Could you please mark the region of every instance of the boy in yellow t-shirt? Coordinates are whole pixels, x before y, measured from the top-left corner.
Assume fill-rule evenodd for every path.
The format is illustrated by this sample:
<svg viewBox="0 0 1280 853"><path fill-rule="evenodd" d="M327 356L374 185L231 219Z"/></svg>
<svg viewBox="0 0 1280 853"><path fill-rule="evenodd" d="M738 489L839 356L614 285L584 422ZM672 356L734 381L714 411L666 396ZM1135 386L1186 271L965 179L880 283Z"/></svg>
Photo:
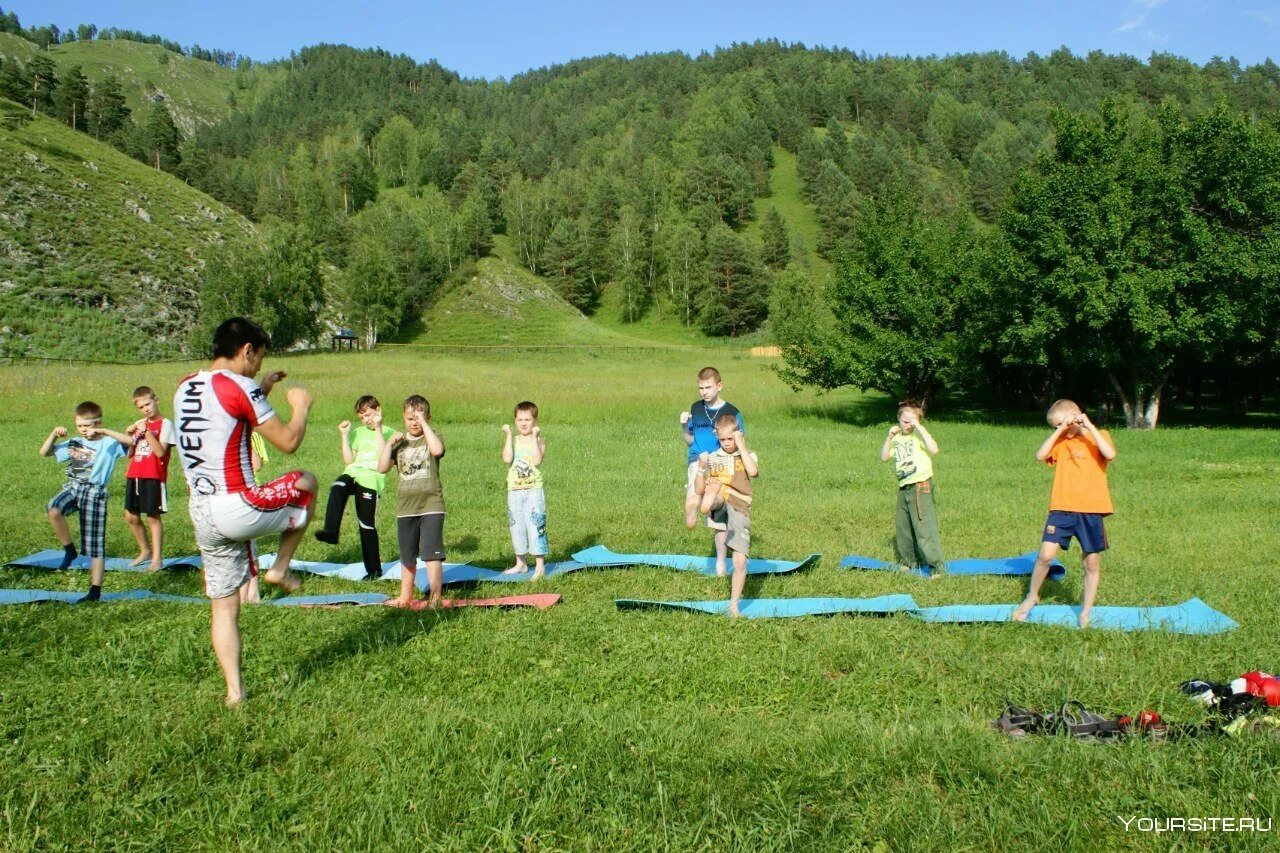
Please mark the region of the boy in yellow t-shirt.
<svg viewBox="0 0 1280 853"><path fill-rule="evenodd" d="M923 407L912 400L900 404L897 414L898 422L889 430L882 448L881 461L893 460L898 489L895 522L895 548L900 566L904 571L925 565L937 573L945 570L934 502L932 456L939 453L939 445L922 423Z"/></svg>
<svg viewBox="0 0 1280 853"><path fill-rule="evenodd" d="M1063 399L1055 402L1047 412L1047 420L1054 430L1037 451L1036 459L1055 467L1050 507L1027 595L1012 616L1015 621L1024 621L1039 599L1039 591L1059 550L1069 548L1071 538L1078 538L1083 555L1083 597L1078 621L1081 628L1088 628L1100 576L1101 554L1108 546L1103 519L1114 512L1107 484L1107 467L1116 456L1116 450L1107 431L1098 429L1073 401Z"/></svg>
<svg viewBox="0 0 1280 853"><path fill-rule="evenodd" d="M740 615L739 607L745 584L751 533L750 518L752 503L752 480L759 475L758 457L747 448L744 435L739 428L736 413L721 412L713 421L719 447L714 453L700 452L693 486L699 497L701 511L711 521L725 528L727 549L732 553L732 571L729 615L735 618ZM717 561L717 576L723 576L724 572Z"/></svg>

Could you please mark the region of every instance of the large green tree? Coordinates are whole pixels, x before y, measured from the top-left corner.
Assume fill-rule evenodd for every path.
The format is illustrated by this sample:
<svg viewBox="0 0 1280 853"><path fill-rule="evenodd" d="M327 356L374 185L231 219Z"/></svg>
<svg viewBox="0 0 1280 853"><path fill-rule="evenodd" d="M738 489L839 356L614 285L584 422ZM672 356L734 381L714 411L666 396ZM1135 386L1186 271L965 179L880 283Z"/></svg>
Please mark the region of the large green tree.
<svg viewBox="0 0 1280 853"><path fill-rule="evenodd" d="M285 350L300 342L314 339L320 331L320 318L325 296L318 255L313 245L297 227L279 224L265 239L232 244L215 253L206 265L202 278L199 318L192 336L192 343L197 349L207 346L214 328L227 317L240 315L254 318L269 333L274 349Z"/></svg>
<svg viewBox="0 0 1280 853"><path fill-rule="evenodd" d="M737 336L754 331L761 325L768 311L768 275L752 244L722 223L715 223L707 234L705 253L706 260L705 273L707 287L704 291L700 313L703 328L708 334L720 336Z"/></svg>

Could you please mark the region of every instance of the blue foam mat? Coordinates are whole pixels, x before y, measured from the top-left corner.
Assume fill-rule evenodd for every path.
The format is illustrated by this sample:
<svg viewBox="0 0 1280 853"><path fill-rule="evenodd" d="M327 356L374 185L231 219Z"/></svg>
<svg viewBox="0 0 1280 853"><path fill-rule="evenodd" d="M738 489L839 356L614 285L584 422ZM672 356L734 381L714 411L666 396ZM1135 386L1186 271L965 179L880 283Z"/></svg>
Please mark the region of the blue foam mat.
<svg viewBox="0 0 1280 853"><path fill-rule="evenodd" d="M502 571L473 566L468 563L457 563L445 562L443 569L443 586L484 581L489 582L515 583L528 582L532 579L532 569L525 573L505 575ZM327 562L318 562L293 559L291 563L291 570L329 577L337 577L358 582L366 579L363 563L342 564ZM547 578L589 567L573 560L555 563L548 563L546 567ZM398 560L383 563L380 580L397 582L401 579L402 567ZM415 577L415 586L424 590L427 584L424 561L419 560ZM274 564L275 554L259 555L258 565L264 572Z"/></svg>
<svg viewBox="0 0 1280 853"><path fill-rule="evenodd" d="M843 613L904 614L927 622L966 623L984 622L989 623L1010 622L1017 605L959 605L919 608L909 595L889 595L871 599L816 598L774 599L744 599L739 607L743 618L786 618L813 615L831 615ZM1146 607L1096 606L1091 617L1091 628L1124 631L1155 630L1181 634L1204 635L1220 633L1237 628L1239 623L1196 598L1178 605ZM728 601L676 601L672 602L620 599L614 603L621 610L644 609L670 609L724 615L728 612ZM1041 605L1033 609L1027 618L1028 623L1055 625L1078 629L1079 606Z"/></svg>
<svg viewBox="0 0 1280 853"><path fill-rule="evenodd" d="M1177 605L1142 607L1094 606L1091 616L1091 628L1124 631L1159 630L1175 633L1203 635L1221 633L1239 627L1237 622L1196 597ZM920 609L909 614L915 618L930 622L964 623L983 622L1009 622L1017 605L953 605ZM1026 621L1030 623L1055 625L1078 629L1079 606L1066 605L1038 605L1031 610Z"/></svg>
<svg viewBox="0 0 1280 853"><path fill-rule="evenodd" d="M743 599L740 603L740 613L743 618L786 618L819 615L853 614L888 614L916 609L917 605L910 595L892 594L869 599L837 598ZM644 609L669 609L723 615L728 613L729 601L682 601L670 602L630 599L615 600L616 607L621 610Z"/></svg>
<svg viewBox="0 0 1280 853"><path fill-rule="evenodd" d="M50 602L77 603L85 595L86 591L74 592L32 589L0 589L0 605L23 604ZM101 601L107 602L151 600L173 603L188 603L201 604L206 603L207 599L194 597L173 595L138 589L121 592L105 593L101 596Z"/></svg>
<svg viewBox="0 0 1280 853"><path fill-rule="evenodd" d="M695 572L711 576L715 575L715 558L685 555L637 554L618 554L602 545L597 545L573 554L573 560L587 566L610 567L645 565ZM791 572L817 562L821 555L814 553L799 561L792 561L748 558L747 574L777 574Z"/></svg>
<svg viewBox="0 0 1280 853"><path fill-rule="evenodd" d="M15 560L9 561L4 565L14 567L56 569L61 565L64 553L60 548L41 551ZM183 556L165 559L162 563L164 569L199 569L203 566L199 556ZM105 563L107 571L122 571L140 573L147 571L148 564L136 567L130 566L131 558L107 557ZM89 557L80 556L70 565L69 570L87 570L91 567Z"/></svg>
<svg viewBox="0 0 1280 853"><path fill-rule="evenodd" d="M1037 555L1034 551L1019 556L1003 558L966 558L947 562L947 572L935 573L925 567L912 568L909 573L926 578L938 575L968 576L977 575L1012 576L1030 576ZM900 571L898 563L857 555L843 557L839 565L845 569ZM1056 560L1050 565L1049 578L1053 580L1062 580L1066 575L1065 565Z"/></svg>

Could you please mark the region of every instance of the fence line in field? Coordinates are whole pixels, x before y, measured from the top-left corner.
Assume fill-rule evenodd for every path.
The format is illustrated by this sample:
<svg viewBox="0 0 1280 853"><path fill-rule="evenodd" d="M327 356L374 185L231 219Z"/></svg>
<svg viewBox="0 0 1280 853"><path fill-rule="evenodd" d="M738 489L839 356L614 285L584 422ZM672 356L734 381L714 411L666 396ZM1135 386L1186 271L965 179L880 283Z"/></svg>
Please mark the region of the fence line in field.
<svg viewBox="0 0 1280 853"><path fill-rule="evenodd" d="M770 346L743 347L724 345L668 344L464 344L396 343L382 342L374 348L401 349L418 349L465 352L538 351L548 352L563 351L604 351L649 352L678 351L701 352L711 351L737 357L779 357L781 353L778 347ZM133 366L159 364L174 364L206 360L196 356L153 358L135 361L42 355L38 354L0 356L0 366L12 366L20 364L37 364L42 366L63 365L70 367L78 365ZM284 356L314 355L334 352L328 348L317 347L303 350L292 350L273 354L277 357Z"/></svg>

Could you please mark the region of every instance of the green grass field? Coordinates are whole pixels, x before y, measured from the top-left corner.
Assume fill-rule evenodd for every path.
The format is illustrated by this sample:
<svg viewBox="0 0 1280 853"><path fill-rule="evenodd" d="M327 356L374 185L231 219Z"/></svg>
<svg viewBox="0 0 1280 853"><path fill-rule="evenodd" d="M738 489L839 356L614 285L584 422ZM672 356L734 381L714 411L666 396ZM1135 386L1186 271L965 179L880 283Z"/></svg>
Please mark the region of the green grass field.
<svg viewBox="0 0 1280 853"><path fill-rule="evenodd" d="M231 713L221 707L222 681L209 647L207 608L150 603L0 608L0 846L8 850L110 848L659 849L1161 849L1228 841L1243 849L1268 849L1271 836L1161 836L1125 832L1121 816L1274 816L1280 741L1262 735L1177 742L1082 743L1049 738L1010 742L987 727L1006 701L1047 708L1070 696L1111 714L1153 707L1176 721L1199 713L1176 689L1186 677L1225 678L1278 664L1273 551L1280 503L1269 469L1280 448L1275 431L1167 428L1143 435L1117 431L1111 549L1104 562L1100 604L1164 604L1198 596L1241 622L1239 631L1207 638L1011 626L941 626L900 618L841 617L733 623L708 616L615 611L615 597L724 599L728 582L656 569L590 570L540 585L565 597L552 611L414 614L370 608L298 613L255 607L245 611L247 707ZM757 556L825 555L813 570L750 582L748 597L865 596L907 591L923 605L1017 601L1023 584L1014 579L919 578L838 570L842 553L891 556L892 477L877 455L891 413L877 396L793 394L757 359L685 352L471 355L399 351L269 358L319 399L302 452L271 465L314 469L326 483L341 470L335 426L359 393L376 393L394 415L404 394L427 393L449 449L444 466L450 559L497 567L509 560L499 426L514 401L529 397L542 405L552 545L556 557L599 541L619 550L705 553L709 538L680 525L684 469L676 416L694 398L693 373L714 356L762 462L753 529ZM933 417L943 543L951 556L1004 556L1034 547L1047 500L1050 473L1032 460L1045 429L949 416L944 404ZM98 400L115 427L130 422L129 391L142 381L171 390L189 366L0 368L3 557L10 558L52 545L42 505L60 486L60 467L35 455L42 438L85 396ZM108 574L108 591L136 587L199 595L197 575ZM181 477L174 475L167 527L172 555L193 551ZM83 590L87 574L4 570L0 585ZM338 548L307 541L303 558L359 559L352 519ZM112 499L109 550L129 556L118 471ZM1049 601L1074 602L1080 574L1073 552L1068 582L1047 587ZM390 507L382 507L384 557L395 554ZM306 592L371 587L310 578ZM472 594L510 594L510 586L483 585Z"/></svg>

